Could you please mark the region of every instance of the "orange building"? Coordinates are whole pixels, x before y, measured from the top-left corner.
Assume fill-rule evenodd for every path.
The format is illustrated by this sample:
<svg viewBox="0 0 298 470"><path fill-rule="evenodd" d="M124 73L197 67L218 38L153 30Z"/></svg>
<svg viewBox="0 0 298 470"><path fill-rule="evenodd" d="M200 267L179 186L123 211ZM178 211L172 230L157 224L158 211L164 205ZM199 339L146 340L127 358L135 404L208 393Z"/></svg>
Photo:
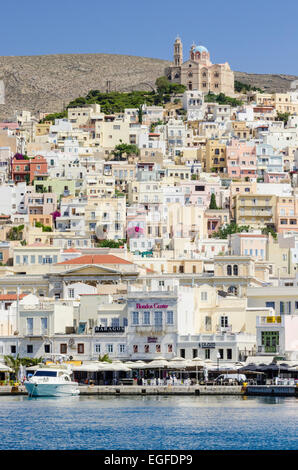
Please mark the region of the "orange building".
<svg viewBox="0 0 298 470"><path fill-rule="evenodd" d="M47 174L47 162L45 158L39 155L33 158L25 159L23 155L18 154L12 159L11 168L11 174L12 178L15 183L22 182L26 182L31 183L34 179Z"/></svg>

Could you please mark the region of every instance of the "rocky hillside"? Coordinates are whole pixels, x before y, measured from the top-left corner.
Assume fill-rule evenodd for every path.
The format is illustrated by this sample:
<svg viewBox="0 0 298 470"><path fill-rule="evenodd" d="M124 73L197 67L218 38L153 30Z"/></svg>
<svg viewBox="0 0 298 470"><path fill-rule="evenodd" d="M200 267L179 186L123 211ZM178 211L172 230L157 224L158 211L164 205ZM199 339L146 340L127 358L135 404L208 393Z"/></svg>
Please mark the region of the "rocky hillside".
<svg viewBox="0 0 298 470"><path fill-rule="evenodd" d="M0 105L0 119L8 119L12 118L14 111L23 109L35 112L60 112L66 104L73 99L86 94L92 89L97 89L103 92L107 90L130 91L134 89L149 90L154 86L156 78L164 74L164 69L171 63L163 60L123 55L97 54L71 54L67 55L57 55L6 57L0 57L0 80L4 80L5 88L5 104ZM290 81L296 78L284 75L268 75L248 74L240 72L235 72L235 79L269 90L283 91L289 88Z"/></svg>

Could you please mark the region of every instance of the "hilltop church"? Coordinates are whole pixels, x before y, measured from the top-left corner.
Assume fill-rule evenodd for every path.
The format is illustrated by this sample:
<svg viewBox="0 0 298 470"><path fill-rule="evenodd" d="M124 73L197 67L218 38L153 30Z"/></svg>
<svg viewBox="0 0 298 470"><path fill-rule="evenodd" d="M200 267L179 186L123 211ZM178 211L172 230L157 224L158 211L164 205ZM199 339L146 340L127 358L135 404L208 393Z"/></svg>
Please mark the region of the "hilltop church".
<svg viewBox="0 0 298 470"><path fill-rule="evenodd" d="M210 60L210 54L206 47L199 45L198 47L194 44L191 46L189 59L183 63L183 48L181 39L177 37L174 44L174 65L166 68L165 73L169 80L187 86L187 90L198 90L204 93L212 92L215 94L223 93L228 96L234 96L234 74L227 62L223 64L213 64Z"/></svg>

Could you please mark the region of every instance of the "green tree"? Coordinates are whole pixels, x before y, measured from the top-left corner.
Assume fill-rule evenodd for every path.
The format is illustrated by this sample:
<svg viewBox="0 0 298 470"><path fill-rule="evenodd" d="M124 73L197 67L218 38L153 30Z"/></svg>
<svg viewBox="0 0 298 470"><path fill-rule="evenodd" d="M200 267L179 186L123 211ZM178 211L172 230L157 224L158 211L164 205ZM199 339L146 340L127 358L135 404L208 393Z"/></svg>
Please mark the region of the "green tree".
<svg viewBox="0 0 298 470"><path fill-rule="evenodd" d="M98 360L100 362L105 362L112 363L112 360L110 359L108 354L104 354L103 356L99 355Z"/></svg>
<svg viewBox="0 0 298 470"><path fill-rule="evenodd" d="M124 154L127 156L134 155L139 155L139 149L136 145L132 144L128 144L122 143L116 146L115 145L114 153L113 151L115 157L121 159L122 159Z"/></svg>
<svg viewBox="0 0 298 470"><path fill-rule="evenodd" d="M274 239L278 238L277 237L277 234L273 228L269 226L267 227L262 228L262 234L269 235L267 234L271 234Z"/></svg>
<svg viewBox="0 0 298 470"><path fill-rule="evenodd" d="M277 112L277 118L276 116L275 121L283 121L285 125L286 125L290 116L290 113L288 112L283 113L279 112Z"/></svg>
<svg viewBox="0 0 298 470"><path fill-rule="evenodd" d="M142 105L140 105L138 109L138 119L140 124L142 124L143 118L143 112Z"/></svg>
<svg viewBox="0 0 298 470"><path fill-rule="evenodd" d="M209 207L209 209L212 209L217 210L218 208L216 202L216 198L214 193L212 193L211 196Z"/></svg>
<svg viewBox="0 0 298 470"><path fill-rule="evenodd" d="M234 83L234 88L236 92L240 92L245 93L248 91L258 91L263 94L263 90L257 87L235 80Z"/></svg>
<svg viewBox="0 0 298 470"><path fill-rule="evenodd" d="M238 226L235 222L233 222L225 226L221 227L220 227L218 231L212 234L213 239L214 238L227 239L229 235L234 233L249 232L250 227L247 225L242 226Z"/></svg>
<svg viewBox="0 0 298 470"><path fill-rule="evenodd" d="M16 357L10 355L6 355L4 356L4 360L5 364L9 367L14 371L15 377L17 380L20 368L22 364L22 361L19 355L18 353Z"/></svg>
<svg viewBox="0 0 298 470"><path fill-rule="evenodd" d="M24 225L19 225L21 226L15 226L10 229L6 236L7 240L13 241L17 241L22 240Z"/></svg>
<svg viewBox="0 0 298 470"><path fill-rule="evenodd" d="M125 239L117 240L109 240L105 239L107 240L100 240L97 242L97 246L100 247L118 248L121 246L123 246L126 241Z"/></svg>

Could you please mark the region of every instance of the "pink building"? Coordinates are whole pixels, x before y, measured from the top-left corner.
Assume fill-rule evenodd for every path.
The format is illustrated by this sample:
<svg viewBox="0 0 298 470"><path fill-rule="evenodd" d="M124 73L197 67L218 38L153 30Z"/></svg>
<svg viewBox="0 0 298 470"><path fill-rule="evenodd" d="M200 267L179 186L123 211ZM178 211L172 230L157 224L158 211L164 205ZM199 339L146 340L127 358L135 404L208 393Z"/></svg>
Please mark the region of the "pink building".
<svg viewBox="0 0 298 470"><path fill-rule="evenodd" d="M215 195L216 201L218 207L221 208L223 204L223 192L219 181L212 182L208 182L199 180L194 180L190 181L181 181L180 186L185 188L185 203L188 204L198 205L208 209L210 202L212 193L216 194Z"/></svg>
<svg viewBox="0 0 298 470"><path fill-rule="evenodd" d="M247 178L251 179L255 179L257 174L257 165L256 150L256 146L249 145L248 143L233 139L226 148L227 168L227 172L229 177L237 179L243 179Z"/></svg>
<svg viewBox="0 0 298 470"><path fill-rule="evenodd" d="M290 183L290 179L288 173L284 172L266 172L265 170L264 175L264 183L282 183L280 182L286 183Z"/></svg>

